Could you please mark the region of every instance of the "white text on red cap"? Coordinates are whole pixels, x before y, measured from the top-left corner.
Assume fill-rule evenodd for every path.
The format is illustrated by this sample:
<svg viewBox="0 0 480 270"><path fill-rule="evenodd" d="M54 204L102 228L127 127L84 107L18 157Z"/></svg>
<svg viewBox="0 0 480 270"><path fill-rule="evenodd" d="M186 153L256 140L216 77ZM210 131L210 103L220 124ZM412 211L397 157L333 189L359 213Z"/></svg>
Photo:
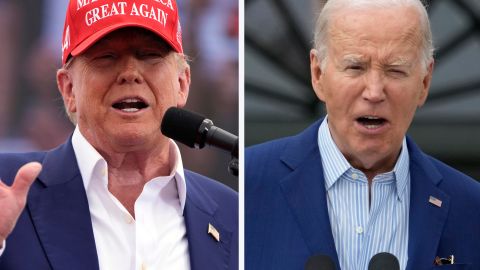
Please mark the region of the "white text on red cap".
<svg viewBox="0 0 480 270"><path fill-rule="evenodd" d="M125 15L125 9L129 5L125 2L118 2L118 3L107 4L92 9L87 12L85 16L86 25L89 26L96 22L100 20L111 16L120 15ZM140 16L158 21L161 25L165 26L167 22L168 13L163 10L159 8L151 7L146 4L141 4L137 7L136 3L133 3L130 10L129 15L132 16Z"/></svg>
<svg viewBox="0 0 480 270"><path fill-rule="evenodd" d="M81 9L81 8L90 4L98 1L103 1L101 0L77 0L77 10ZM172 2L172 0L152 0L152 1L163 4L163 5L168 7L172 10L174 10ZM123 3L125 3L124 1Z"/></svg>

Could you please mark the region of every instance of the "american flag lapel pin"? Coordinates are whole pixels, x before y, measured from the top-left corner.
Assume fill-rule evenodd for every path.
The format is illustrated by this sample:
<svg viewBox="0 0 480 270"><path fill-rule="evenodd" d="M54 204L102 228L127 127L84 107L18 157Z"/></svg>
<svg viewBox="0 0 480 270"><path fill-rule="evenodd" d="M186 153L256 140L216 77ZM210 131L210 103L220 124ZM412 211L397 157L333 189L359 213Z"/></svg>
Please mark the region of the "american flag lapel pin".
<svg viewBox="0 0 480 270"><path fill-rule="evenodd" d="M442 201L432 196L430 196L429 199L429 203L430 203L438 207L441 207L442 203Z"/></svg>
<svg viewBox="0 0 480 270"><path fill-rule="evenodd" d="M220 240L220 234L214 226L209 223L208 226L208 234L210 234L218 243Z"/></svg>

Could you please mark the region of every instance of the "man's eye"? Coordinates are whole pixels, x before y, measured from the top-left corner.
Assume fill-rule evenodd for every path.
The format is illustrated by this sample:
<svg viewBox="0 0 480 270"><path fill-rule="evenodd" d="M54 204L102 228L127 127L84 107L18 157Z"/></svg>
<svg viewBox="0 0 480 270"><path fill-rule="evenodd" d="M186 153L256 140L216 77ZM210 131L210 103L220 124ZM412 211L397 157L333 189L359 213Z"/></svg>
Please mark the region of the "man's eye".
<svg viewBox="0 0 480 270"><path fill-rule="evenodd" d="M364 69L365 68L361 65L350 65L352 66L347 66L346 69L346 71L355 72L363 71Z"/></svg>
<svg viewBox="0 0 480 270"><path fill-rule="evenodd" d="M392 69L388 70L389 73L397 76L405 76L408 74L405 71L397 69Z"/></svg>
<svg viewBox="0 0 480 270"><path fill-rule="evenodd" d="M139 52L138 55L140 58L162 58L163 56L163 54L159 52Z"/></svg>
<svg viewBox="0 0 480 270"><path fill-rule="evenodd" d="M94 58L101 60L104 59L102 60L109 59L114 59L115 57L116 56L112 53L103 53L98 55Z"/></svg>

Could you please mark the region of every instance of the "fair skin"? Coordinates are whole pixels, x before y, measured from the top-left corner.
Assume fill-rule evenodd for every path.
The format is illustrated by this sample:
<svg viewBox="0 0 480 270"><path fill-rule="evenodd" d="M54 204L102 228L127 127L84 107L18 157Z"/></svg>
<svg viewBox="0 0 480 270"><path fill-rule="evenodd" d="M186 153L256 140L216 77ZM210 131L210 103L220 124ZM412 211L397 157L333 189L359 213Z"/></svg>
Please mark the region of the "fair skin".
<svg viewBox="0 0 480 270"><path fill-rule="evenodd" d="M57 73L57 83L67 109L70 113L76 113L78 126L82 134L106 160L108 164L108 189L125 207L134 218L134 205L146 182L158 176L169 175L172 168L169 162L169 140L160 133L161 118L169 107L183 107L187 100L190 82L190 71L188 65L182 65L173 51L162 39L145 30L126 28L111 33L81 54L74 57L71 67L60 69ZM26 198L29 188L41 171L40 163L33 162L25 165L19 170L11 188L0 182L0 224L0 245L12 231L20 214L25 206Z"/></svg>
<svg viewBox="0 0 480 270"><path fill-rule="evenodd" d="M112 33L105 37L76 58L69 69L60 69L57 75L58 85L68 111L76 113L78 126L83 135L106 160L108 164L108 189L125 207L134 217L134 205L146 182L157 176L169 174L172 168L169 163L169 141L160 131L160 124L166 110L170 107L183 107L187 100L190 82L190 72L188 67L180 67L174 53L164 41L145 30L126 28Z"/></svg>
<svg viewBox="0 0 480 270"><path fill-rule="evenodd" d="M422 106L426 100L433 70L433 59L425 68L421 61L419 18L418 14L412 7L397 7L387 9L343 10L334 14L329 30L329 39L326 66L322 68L315 49L310 52L312 84L318 98L325 102L328 114L328 125L335 143L352 166L364 172L370 183L376 175L392 170L400 152L403 139L418 107Z"/></svg>
<svg viewBox="0 0 480 270"><path fill-rule="evenodd" d="M2 246L3 242L12 231L20 214L25 206L26 202L26 198L31 185L34 181L40 172L42 167L38 162L32 162L26 164L19 169L11 187L0 181L0 209L3 209L0 212L0 235L0 249Z"/></svg>

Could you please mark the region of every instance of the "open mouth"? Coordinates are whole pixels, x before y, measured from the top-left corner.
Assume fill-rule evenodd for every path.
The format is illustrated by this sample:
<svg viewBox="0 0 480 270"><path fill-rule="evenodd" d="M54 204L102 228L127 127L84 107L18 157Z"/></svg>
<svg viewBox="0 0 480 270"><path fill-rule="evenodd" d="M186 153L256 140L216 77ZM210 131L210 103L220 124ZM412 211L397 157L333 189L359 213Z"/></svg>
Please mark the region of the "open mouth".
<svg viewBox="0 0 480 270"><path fill-rule="evenodd" d="M120 110L124 112L137 112L150 106L143 100L139 98L127 98L116 102L111 106L114 108L118 110Z"/></svg>
<svg viewBox="0 0 480 270"><path fill-rule="evenodd" d="M368 129L375 129L380 127L387 123L387 120L383 118L375 116L362 116L356 119L356 121L360 124Z"/></svg>

